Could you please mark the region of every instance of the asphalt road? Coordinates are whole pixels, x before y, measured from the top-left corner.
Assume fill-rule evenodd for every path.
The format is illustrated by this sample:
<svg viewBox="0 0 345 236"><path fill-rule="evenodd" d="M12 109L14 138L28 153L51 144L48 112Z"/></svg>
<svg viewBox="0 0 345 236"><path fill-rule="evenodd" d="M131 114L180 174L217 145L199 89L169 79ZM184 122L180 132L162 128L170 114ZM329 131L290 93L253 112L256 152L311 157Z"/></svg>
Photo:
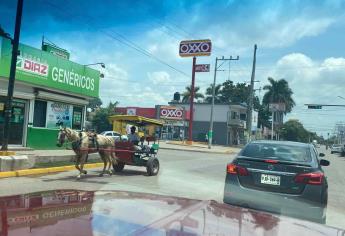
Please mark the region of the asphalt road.
<svg viewBox="0 0 345 236"><path fill-rule="evenodd" d="M119 190L152 193L206 200L212 199L217 201L222 202L226 163L230 162L234 157L234 155L224 154L213 154L193 152L165 150L160 150L159 156L161 167L159 175L151 177L146 176L146 169L143 167L132 167L126 166L124 172L111 176L98 177L99 170L88 170L88 175L83 177L80 181L75 180L78 171L72 171L40 176L20 177L4 179L0 179L0 196L28 193L38 191L61 189L100 190ZM327 225L333 226L345 229L345 158L335 154L330 154L330 150L327 150L323 147L318 151L326 153L325 159L331 160L331 166L324 167L329 183L329 198L327 214Z"/></svg>

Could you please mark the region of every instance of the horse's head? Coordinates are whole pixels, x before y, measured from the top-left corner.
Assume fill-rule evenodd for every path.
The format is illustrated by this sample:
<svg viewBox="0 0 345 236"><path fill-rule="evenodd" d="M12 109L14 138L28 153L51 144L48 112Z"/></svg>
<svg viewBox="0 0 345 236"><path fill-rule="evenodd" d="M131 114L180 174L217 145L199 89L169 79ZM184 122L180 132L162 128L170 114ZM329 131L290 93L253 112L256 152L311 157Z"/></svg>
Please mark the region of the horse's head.
<svg viewBox="0 0 345 236"><path fill-rule="evenodd" d="M56 144L58 147L62 147L66 140L66 136L67 132L66 128L60 127L60 129L58 133L57 139L57 143Z"/></svg>

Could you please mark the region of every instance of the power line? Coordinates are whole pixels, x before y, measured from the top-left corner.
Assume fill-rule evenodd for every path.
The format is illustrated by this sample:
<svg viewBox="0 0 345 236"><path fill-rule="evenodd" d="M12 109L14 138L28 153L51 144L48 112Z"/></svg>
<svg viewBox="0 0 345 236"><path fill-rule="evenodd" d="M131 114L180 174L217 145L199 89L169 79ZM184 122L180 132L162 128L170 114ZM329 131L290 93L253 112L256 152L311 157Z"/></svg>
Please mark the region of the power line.
<svg viewBox="0 0 345 236"><path fill-rule="evenodd" d="M85 17L92 19L95 23L96 19L94 17L84 14L84 18L87 22L82 22L87 26L92 27L96 30L101 32L111 38L127 46L144 55L153 59L183 75L189 78L191 77L186 73L181 70L180 70L159 58L154 55L133 42L121 34L116 32L112 30L108 30L111 32L117 35L117 37L111 34L107 31L102 29L97 29L94 24L92 24L90 20L86 20ZM69 13L71 12L66 10L66 5L64 5L64 9L61 8L57 5L50 2L45 3L57 9L65 14L69 12ZM76 16L83 16L83 15L72 15L72 17L70 13L71 18L76 18Z"/></svg>

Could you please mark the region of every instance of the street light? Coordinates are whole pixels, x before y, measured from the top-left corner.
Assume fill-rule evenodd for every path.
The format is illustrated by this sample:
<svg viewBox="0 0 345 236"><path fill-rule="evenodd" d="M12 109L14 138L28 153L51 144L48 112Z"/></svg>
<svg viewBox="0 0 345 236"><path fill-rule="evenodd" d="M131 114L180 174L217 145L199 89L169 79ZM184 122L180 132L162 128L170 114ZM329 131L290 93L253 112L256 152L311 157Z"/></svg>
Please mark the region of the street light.
<svg viewBox="0 0 345 236"><path fill-rule="evenodd" d="M84 66L99 65L103 68L105 68L105 64L103 62L99 62L97 63L93 63L84 65ZM100 78L104 78L105 77L103 73L100 73Z"/></svg>
<svg viewBox="0 0 345 236"><path fill-rule="evenodd" d="M97 62L99 63L94 63L83 65L86 66L97 65L101 65L102 68L105 68L105 64L101 62Z"/></svg>

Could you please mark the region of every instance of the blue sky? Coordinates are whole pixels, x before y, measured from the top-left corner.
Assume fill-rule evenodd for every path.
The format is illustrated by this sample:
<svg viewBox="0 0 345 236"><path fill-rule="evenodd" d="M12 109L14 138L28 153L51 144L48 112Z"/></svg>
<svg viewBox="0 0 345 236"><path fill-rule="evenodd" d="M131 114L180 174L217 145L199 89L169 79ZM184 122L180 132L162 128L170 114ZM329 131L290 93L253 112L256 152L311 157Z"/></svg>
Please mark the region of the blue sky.
<svg viewBox="0 0 345 236"><path fill-rule="evenodd" d="M345 102L336 97L340 95L345 96L345 45L345 1L337 0L322 1L317 0L291 1L251 1L247 0L237 1L191 1L185 0L145 1L37 0L24 0L24 9L21 36L21 42L38 47L43 34L54 43L70 51L72 60L81 63L104 62L107 67L104 72L106 76L101 83L101 97L105 103L118 100L122 106L151 106L168 103L174 92L183 90L190 82L190 78L153 59L142 54L124 44L123 40L135 47L139 46L155 57L190 75L191 71L191 59L178 57L178 44L182 39L209 38L213 41L213 52L211 56L198 58L198 63L210 63L212 68L216 56L240 55L240 61L232 62L230 76L228 71L218 73L218 81L222 82L229 78L237 82L249 81L250 77L253 45L258 44L256 79L261 82L256 84L256 88L264 87L268 76L287 79L294 92L294 96L297 106L287 118L298 118L310 129L324 135L333 129L335 122L344 120L345 110L325 109L317 111L306 110L303 103L328 103L341 104ZM2 0L0 6L0 23L9 33L13 34L16 0ZM211 82L213 73L197 74L196 83L204 91Z"/></svg>

